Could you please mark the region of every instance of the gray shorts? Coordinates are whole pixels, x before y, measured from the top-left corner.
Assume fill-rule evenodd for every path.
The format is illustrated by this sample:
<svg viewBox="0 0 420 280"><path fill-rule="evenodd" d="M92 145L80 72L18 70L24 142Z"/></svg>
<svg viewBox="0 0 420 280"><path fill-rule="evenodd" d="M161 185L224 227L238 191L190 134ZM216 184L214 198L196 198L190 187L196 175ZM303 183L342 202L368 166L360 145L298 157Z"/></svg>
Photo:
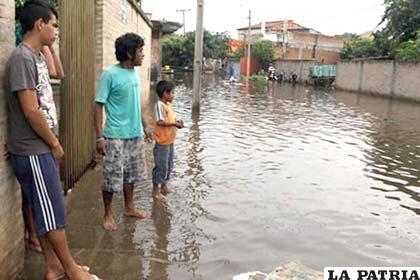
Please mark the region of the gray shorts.
<svg viewBox="0 0 420 280"><path fill-rule="evenodd" d="M125 184L133 184L134 186L138 186L146 181L146 168L145 143L143 138L134 138L132 139L106 139L107 145L107 150L104 159L104 164L103 171L104 181L103 190L110 193L121 192Z"/></svg>

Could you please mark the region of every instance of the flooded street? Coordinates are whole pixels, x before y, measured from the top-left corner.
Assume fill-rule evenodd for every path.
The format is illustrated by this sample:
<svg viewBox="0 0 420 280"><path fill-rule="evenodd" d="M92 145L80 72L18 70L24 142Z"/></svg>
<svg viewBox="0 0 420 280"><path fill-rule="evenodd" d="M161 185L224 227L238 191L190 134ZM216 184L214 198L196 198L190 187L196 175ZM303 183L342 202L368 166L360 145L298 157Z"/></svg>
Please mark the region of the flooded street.
<svg viewBox="0 0 420 280"><path fill-rule="evenodd" d="M269 272L279 265L296 262L320 271L326 266L417 266L420 260L420 177L420 126L420 105L388 100L349 92L314 90L310 87L273 84L253 86L247 91L244 85L232 85L214 76L206 76L204 81L200 116L192 118L190 114L192 85L187 77L177 77L177 95L173 106L178 115L184 118L187 128L178 131L172 185L176 190L165 203L152 202L150 184L137 190L135 199L138 206L152 214L152 218L139 221L123 217L122 195L117 196L114 205L118 227L116 232L105 232L101 226L103 211L101 195L101 172L99 167L79 183L67 198L68 224L67 232L71 248L79 262L90 266L93 271L105 279L201 280L232 279L233 275L256 270ZM42 257L29 252L25 270L20 279L42 279ZM149 144L149 168L152 168L151 147Z"/></svg>
<svg viewBox="0 0 420 280"><path fill-rule="evenodd" d="M160 259L168 260L169 264L159 264L159 270L164 270L168 276L160 279L228 279L241 272L257 270L268 272L280 264L296 261L319 270L326 266L416 266L420 259L419 201L420 185L419 171L420 161L420 106L353 93L316 91L308 87L274 84L251 88L248 93L242 85L232 85L209 75L204 80L200 118L192 121L190 113L191 84L179 83L174 108L185 119L188 128L178 132L173 185L178 192L170 196L167 206L156 209L159 219L155 229L149 229L139 222L134 239L148 253Z"/></svg>

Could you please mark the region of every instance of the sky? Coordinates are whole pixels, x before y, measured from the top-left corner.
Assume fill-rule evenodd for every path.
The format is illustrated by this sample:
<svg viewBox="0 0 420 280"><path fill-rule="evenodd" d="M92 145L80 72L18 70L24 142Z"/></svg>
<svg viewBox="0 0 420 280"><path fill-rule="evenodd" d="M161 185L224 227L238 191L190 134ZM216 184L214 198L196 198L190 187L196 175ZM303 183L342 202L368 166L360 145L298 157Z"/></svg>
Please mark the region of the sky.
<svg viewBox="0 0 420 280"><path fill-rule="evenodd" d="M251 10L251 24L257 24L263 21L291 20L306 27L314 29L326 35L335 35L347 32L360 34L365 32L374 30L380 21L384 12L383 0L266 0L204 0L204 28L213 32L221 32L228 31L233 39L238 37L236 29L248 26L248 11ZM185 24L186 32L196 30L196 12L197 0L142 0L143 10L147 13L152 13L153 18L171 21L183 22L182 13L176 11L182 9L192 9L185 13ZM182 27L176 34L182 34Z"/></svg>

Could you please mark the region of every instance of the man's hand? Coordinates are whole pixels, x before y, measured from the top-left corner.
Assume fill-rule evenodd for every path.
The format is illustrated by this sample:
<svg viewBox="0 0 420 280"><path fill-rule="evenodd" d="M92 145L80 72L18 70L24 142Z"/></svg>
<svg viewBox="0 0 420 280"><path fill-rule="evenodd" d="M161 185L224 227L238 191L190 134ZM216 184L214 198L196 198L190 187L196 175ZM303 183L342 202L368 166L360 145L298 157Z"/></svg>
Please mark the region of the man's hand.
<svg viewBox="0 0 420 280"><path fill-rule="evenodd" d="M97 152L102 155L105 155L106 153L107 148L107 144L105 140L106 139L99 139L98 141L97 139L96 146Z"/></svg>
<svg viewBox="0 0 420 280"><path fill-rule="evenodd" d="M144 128L145 138L147 142L152 142L153 140L153 127L149 125L146 125Z"/></svg>
<svg viewBox="0 0 420 280"><path fill-rule="evenodd" d="M4 142L3 157L5 161L6 159L6 162L9 158L9 154L7 148L7 146Z"/></svg>
<svg viewBox="0 0 420 280"><path fill-rule="evenodd" d="M57 144L52 147L51 148L53 154L55 158L59 161L63 158L64 154L64 151L60 143Z"/></svg>

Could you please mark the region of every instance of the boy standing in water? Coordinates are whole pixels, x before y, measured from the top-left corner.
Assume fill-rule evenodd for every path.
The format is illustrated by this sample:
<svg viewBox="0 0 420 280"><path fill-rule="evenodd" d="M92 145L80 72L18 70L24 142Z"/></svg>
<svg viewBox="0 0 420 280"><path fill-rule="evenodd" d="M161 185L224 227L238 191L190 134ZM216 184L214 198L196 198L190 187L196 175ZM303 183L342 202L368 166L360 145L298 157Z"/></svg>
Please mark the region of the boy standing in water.
<svg viewBox="0 0 420 280"><path fill-rule="evenodd" d="M153 169L153 198L160 200L164 200L166 194L172 191L169 187L168 184L173 167L174 149L174 144L177 128L184 128L184 124L182 120L176 120L171 104L175 97L175 84L172 82L162 80L156 86L156 91L159 97L159 100L155 107L156 119L155 138L156 142L153 151L155 167Z"/></svg>

